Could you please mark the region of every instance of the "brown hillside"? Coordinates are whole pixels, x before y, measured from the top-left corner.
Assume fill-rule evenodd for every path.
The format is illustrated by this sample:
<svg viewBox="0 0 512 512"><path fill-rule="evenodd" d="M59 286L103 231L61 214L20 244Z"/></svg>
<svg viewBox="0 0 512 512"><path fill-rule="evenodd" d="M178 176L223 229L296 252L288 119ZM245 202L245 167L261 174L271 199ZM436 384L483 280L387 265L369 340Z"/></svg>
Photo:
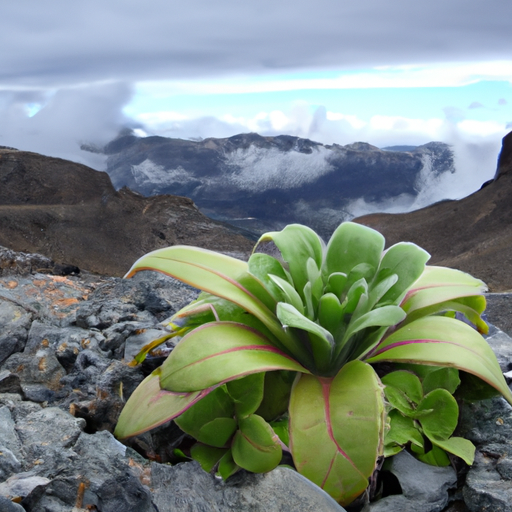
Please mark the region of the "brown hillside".
<svg viewBox="0 0 512 512"><path fill-rule="evenodd" d="M124 274L136 259L151 250L175 244L195 245L236 255L246 256L254 243L229 226L216 222L201 214L190 199L168 195L146 198L127 189L116 191L106 173L99 172L80 164L27 152L0 148L0 244L16 251L41 253L57 262L71 264L93 272L117 276Z"/></svg>
<svg viewBox="0 0 512 512"><path fill-rule="evenodd" d="M461 269L482 279L488 284L491 291L499 292L512 290L512 132L504 137L495 179L480 190L462 200L441 202L419 210L405 214L374 214L361 217L354 220L383 232L389 246L401 240L415 242L432 254L430 263Z"/></svg>

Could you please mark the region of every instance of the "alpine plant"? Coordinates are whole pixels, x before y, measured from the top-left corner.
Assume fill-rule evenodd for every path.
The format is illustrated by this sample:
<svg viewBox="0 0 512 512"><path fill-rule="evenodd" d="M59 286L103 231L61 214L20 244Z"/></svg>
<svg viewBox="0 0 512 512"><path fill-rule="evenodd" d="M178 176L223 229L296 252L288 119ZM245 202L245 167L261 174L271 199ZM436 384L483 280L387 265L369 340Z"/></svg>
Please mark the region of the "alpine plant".
<svg viewBox="0 0 512 512"><path fill-rule="evenodd" d="M475 447L467 440L452 436L458 420L458 405L453 395L460 382L458 371L502 394L512 405L512 396L491 348L481 335L488 329L480 314L485 310L484 283L461 271L426 264L430 254L413 243L399 243L384 251L385 238L375 230L349 221L338 226L327 245L309 228L295 223L278 232L265 233L247 262L196 247L175 246L151 252L138 260L125 277L143 270L157 270L203 291L197 299L168 320L169 334L146 346L133 361L139 364L153 348L174 336L182 337L165 361L140 384L124 406L115 433L119 439L135 436L173 419L181 429L198 440L189 453L207 471L215 471L226 479L241 468L254 472L268 472L280 464L284 452L290 452L296 470L326 491L343 506L361 495L382 459L407 448L421 460L440 465L446 464L448 452L472 463Z"/></svg>

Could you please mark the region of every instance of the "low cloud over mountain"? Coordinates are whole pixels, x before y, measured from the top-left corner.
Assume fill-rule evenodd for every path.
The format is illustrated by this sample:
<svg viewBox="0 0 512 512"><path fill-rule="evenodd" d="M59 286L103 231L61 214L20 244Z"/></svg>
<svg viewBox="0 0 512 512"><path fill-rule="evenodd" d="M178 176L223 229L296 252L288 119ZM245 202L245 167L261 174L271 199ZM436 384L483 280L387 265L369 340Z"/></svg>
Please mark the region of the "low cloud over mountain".
<svg viewBox="0 0 512 512"><path fill-rule="evenodd" d="M417 147L402 147L383 150L366 143L324 145L307 139L289 136L265 137L252 133L221 139L210 138L198 141L156 137L140 138L128 132L108 144L102 151L108 155L107 170L116 188L126 186L147 196L162 194L175 194L190 197L206 215L259 231L280 228L291 222L303 222L327 237L341 221L352 217L363 201L366 205L399 204L405 209L417 204L421 190L428 189L429 183L455 172L453 154L448 145L436 142Z"/></svg>

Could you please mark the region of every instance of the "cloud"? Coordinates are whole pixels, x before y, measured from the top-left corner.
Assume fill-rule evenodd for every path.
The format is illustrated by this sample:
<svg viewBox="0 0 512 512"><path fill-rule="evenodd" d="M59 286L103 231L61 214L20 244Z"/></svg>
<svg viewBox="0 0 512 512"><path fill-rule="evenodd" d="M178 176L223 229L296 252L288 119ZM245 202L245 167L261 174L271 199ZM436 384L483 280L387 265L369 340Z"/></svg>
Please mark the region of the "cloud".
<svg viewBox="0 0 512 512"><path fill-rule="evenodd" d="M498 105L503 106L508 104L508 101L504 98L500 98L498 101Z"/></svg>
<svg viewBox="0 0 512 512"><path fill-rule="evenodd" d="M395 81L399 71L398 67L437 62L510 61L509 43L512 3L499 0L490 0L483 5L481 0L430 0L428 8L417 2L362 0L335 2L331 0L292 0L248 2L193 0L178 4L164 0L149 0L143 4L130 0L120 3L109 0L91 0L85 3L54 0L51 8L37 0L10 2L2 6L2 30L0 34L0 47L10 49L0 53L0 84L14 88L60 87L106 80L132 81L227 77L305 69L362 69L378 66L385 72L380 79L373 76L346 77L342 79L352 87L378 80ZM447 65L441 74L429 74L430 80L444 80L454 72ZM481 72L503 75L507 71L494 67ZM421 67L413 76L427 78Z"/></svg>
<svg viewBox="0 0 512 512"><path fill-rule="evenodd" d="M477 101L473 101L468 107L468 109L477 109L484 108L484 105L481 103Z"/></svg>
<svg viewBox="0 0 512 512"><path fill-rule="evenodd" d="M101 145L115 137L123 126L130 125L136 128L137 124L130 120L122 113L122 108L131 99L131 87L123 83L106 83L93 86L74 87L59 90L53 93L45 91L0 91L0 145L8 146L81 162L100 169L103 165L103 157L81 151L79 147L82 142Z"/></svg>

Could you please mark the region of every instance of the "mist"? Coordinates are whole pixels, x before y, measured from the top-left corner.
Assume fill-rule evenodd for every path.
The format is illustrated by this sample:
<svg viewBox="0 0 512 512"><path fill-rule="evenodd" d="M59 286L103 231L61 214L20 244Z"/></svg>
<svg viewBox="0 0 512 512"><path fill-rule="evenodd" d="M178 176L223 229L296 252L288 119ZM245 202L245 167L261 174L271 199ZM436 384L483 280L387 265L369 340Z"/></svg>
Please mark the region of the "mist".
<svg viewBox="0 0 512 512"><path fill-rule="evenodd" d="M310 139L325 144L348 144L358 141L367 142L380 148L396 145L420 145L432 141L441 141L451 145L454 153L456 172L435 176L426 164L416 184L418 196L402 196L376 203L368 203L361 199L351 202L345 210L350 217L376 212L397 213L411 211L445 199L460 199L478 190L482 184L494 176L503 133L492 127L485 132L480 126L469 125L447 107L444 119L419 120L376 116L369 121L331 112L324 105L313 109L306 103L295 104L286 110L258 113L252 118L236 118L232 116L188 118L165 113L134 119L125 114L124 109L131 99L133 92L131 85L123 82L111 82L86 86L65 88L55 91L0 91L0 115L3 122L0 131L0 145L62 158L85 164L97 170L106 170L106 156L80 149L81 145L100 148L117 136L121 130L128 127L143 135L157 135L187 139L222 138L246 132L256 132L264 136L287 134Z"/></svg>
<svg viewBox="0 0 512 512"><path fill-rule="evenodd" d="M116 136L124 126L139 126L124 115L123 108L132 96L132 89L128 84L117 82L66 88L55 91L36 90L20 91L0 90L0 117L2 121L0 128L0 145L66 159L87 165L98 170L104 170L106 157L79 149L82 143L101 147Z"/></svg>

